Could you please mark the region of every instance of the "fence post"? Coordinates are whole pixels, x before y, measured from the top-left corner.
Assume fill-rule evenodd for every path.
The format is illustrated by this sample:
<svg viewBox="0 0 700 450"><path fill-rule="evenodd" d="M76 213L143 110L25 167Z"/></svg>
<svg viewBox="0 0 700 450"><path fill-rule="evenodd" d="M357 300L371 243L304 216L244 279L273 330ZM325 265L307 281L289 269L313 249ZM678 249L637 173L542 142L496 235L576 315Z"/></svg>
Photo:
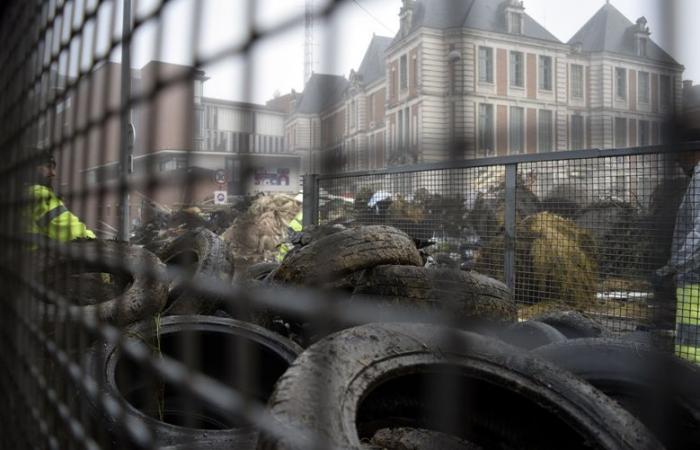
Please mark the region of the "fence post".
<svg viewBox="0 0 700 450"><path fill-rule="evenodd" d="M309 226L318 224L319 198L318 174L308 174L304 176L303 185L303 218L302 222L304 228Z"/></svg>
<svg viewBox="0 0 700 450"><path fill-rule="evenodd" d="M508 164L505 168L505 200L504 223L505 232L504 249L504 272L505 282L509 289L514 293L515 287L515 254L516 232L516 202L517 180L517 164Z"/></svg>

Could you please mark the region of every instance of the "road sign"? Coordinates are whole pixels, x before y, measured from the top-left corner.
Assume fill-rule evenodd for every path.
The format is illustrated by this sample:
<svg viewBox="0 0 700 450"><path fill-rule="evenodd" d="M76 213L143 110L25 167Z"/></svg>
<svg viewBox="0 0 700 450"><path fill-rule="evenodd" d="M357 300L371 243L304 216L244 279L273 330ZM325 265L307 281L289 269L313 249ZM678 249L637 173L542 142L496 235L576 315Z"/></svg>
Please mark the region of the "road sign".
<svg viewBox="0 0 700 450"><path fill-rule="evenodd" d="M227 192L225 191L214 191L214 204L226 204L227 202Z"/></svg>
<svg viewBox="0 0 700 450"><path fill-rule="evenodd" d="M226 174L224 170L220 169L215 172L215 181L220 184L222 184L226 183Z"/></svg>

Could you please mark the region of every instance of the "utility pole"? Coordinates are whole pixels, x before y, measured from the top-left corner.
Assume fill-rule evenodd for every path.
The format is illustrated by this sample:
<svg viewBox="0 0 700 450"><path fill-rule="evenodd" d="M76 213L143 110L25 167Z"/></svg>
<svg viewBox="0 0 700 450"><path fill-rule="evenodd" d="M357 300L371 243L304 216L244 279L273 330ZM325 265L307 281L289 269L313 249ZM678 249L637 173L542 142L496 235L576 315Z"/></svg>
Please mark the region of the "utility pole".
<svg viewBox="0 0 700 450"><path fill-rule="evenodd" d="M121 130L120 135L120 174L119 193L120 199L119 222L119 239L128 242L130 238L129 188L128 183L130 175L133 171L133 146L135 134L132 122L130 102L131 90L130 48L132 35L132 15L131 6L132 0L123 0L123 19L121 51L121 100L120 123Z"/></svg>

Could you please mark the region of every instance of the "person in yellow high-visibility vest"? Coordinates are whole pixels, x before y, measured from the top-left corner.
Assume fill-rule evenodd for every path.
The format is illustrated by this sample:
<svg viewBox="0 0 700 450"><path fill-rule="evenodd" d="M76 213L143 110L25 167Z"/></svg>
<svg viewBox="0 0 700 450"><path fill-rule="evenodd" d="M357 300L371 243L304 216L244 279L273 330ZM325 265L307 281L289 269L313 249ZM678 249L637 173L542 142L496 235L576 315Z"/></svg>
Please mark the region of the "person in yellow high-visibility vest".
<svg viewBox="0 0 700 450"><path fill-rule="evenodd" d="M276 262L282 262L282 261L290 250L294 247L294 244L291 242L296 234L301 232L303 228L303 207L287 225L288 236L287 240L278 246L278 252L275 256ZM303 191L301 191L293 198L300 206L303 205Z"/></svg>
<svg viewBox="0 0 700 450"><path fill-rule="evenodd" d="M675 276L676 292L676 326L675 351L677 355L696 364L700 364L700 163L700 152L682 154L678 159L685 172L692 177L678 210L676 218L670 261L655 273L655 280L661 280Z"/></svg>
<svg viewBox="0 0 700 450"><path fill-rule="evenodd" d="M77 239L96 239L95 234L76 216L68 210L62 201L54 192L51 186L56 173L56 162L50 152L44 152L38 160L31 181L26 188L26 193L29 203L25 211L25 232L32 240L49 239L61 242L66 242Z"/></svg>
<svg viewBox="0 0 700 450"><path fill-rule="evenodd" d="M303 209L287 224L288 228L289 235L291 236L295 233L301 232L303 228ZM294 245L286 242L279 245L279 250L276 256L277 262L281 262Z"/></svg>

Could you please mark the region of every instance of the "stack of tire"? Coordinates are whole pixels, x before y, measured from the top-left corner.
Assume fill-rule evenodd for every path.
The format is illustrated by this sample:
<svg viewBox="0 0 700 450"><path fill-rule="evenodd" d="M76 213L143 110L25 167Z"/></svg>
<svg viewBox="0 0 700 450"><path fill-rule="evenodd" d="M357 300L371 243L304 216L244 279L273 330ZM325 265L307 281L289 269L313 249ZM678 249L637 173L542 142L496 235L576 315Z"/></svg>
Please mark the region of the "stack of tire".
<svg viewBox="0 0 700 450"><path fill-rule="evenodd" d="M246 278L261 281L266 286L301 286L338 294L352 302L367 303L390 310L395 307L417 311L430 310L448 312L452 321L466 328L475 328L484 324L497 324L514 322L518 315L510 292L503 283L474 272L467 272L454 269L434 269L424 267L425 261L412 239L402 231L389 226L362 226L353 228L334 227L330 233L324 229L318 239L312 239L297 247L276 267L267 263L251 267ZM305 346L314 341L318 336L302 336L299 341ZM293 322L303 318L283 318Z"/></svg>
<svg viewBox="0 0 700 450"><path fill-rule="evenodd" d="M267 287L301 286L349 294L350 302L367 302L389 309L397 305L420 310L440 310L454 318L449 326L420 323L370 323L303 340L304 349L288 338L254 323L210 315L217 309L218 299L209 299L188 287L187 279L206 276L227 280L233 270L213 238L200 230L171 244L159 255L167 264L191 267L160 290L167 317L155 320L148 316L126 329L123 335L153 349L147 359L158 365L158 354L199 372L195 375L172 369L166 380L156 377L148 364L123 350L129 346L98 343L86 358L86 368L107 394L86 398L98 428L107 427L116 447L187 449L309 449L313 448L384 449L622 449L697 448L700 441L700 377L694 367L637 342L612 339L601 326L575 313L557 313L518 324L511 295L502 283L472 272L424 268L420 253L407 235L391 227L371 226L337 230L291 251L281 264L255 265L236 275L237 281L252 280ZM240 395L229 411L201 401L194 394L212 394L197 377L202 374ZM670 420L660 420L649 411L665 413ZM260 414L264 404L270 414Z"/></svg>

